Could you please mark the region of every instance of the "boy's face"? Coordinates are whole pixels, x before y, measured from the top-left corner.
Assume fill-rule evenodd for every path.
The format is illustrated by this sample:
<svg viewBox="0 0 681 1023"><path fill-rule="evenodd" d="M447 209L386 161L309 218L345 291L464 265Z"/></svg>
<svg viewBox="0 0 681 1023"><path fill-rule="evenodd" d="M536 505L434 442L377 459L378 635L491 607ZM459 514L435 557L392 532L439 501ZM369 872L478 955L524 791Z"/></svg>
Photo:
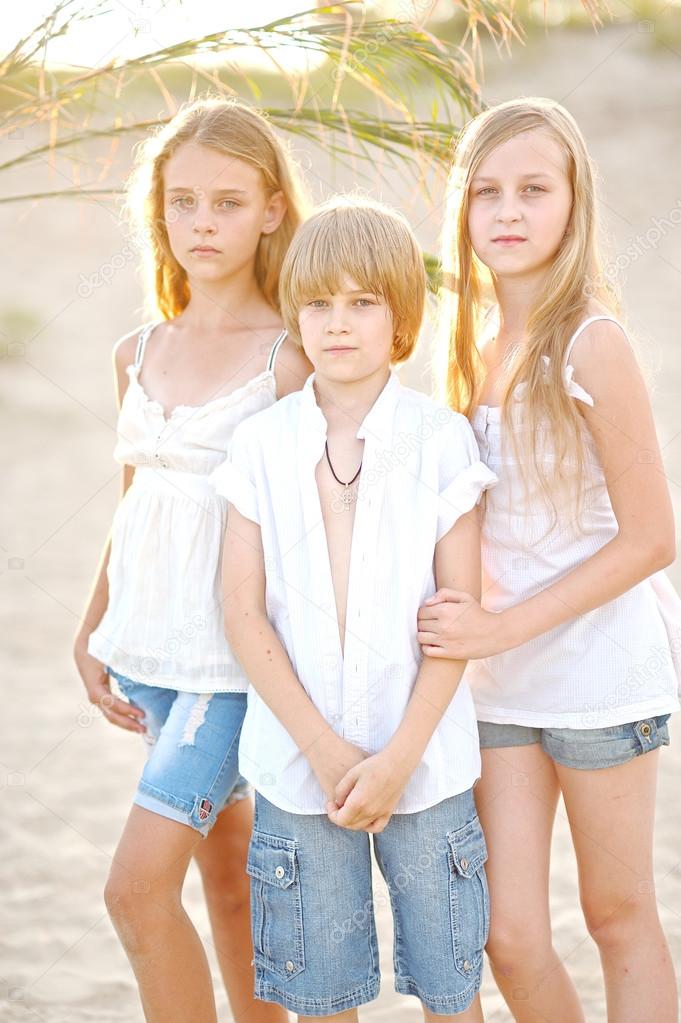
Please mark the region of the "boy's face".
<svg viewBox="0 0 681 1023"><path fill-rule="evenodd" d="M304 350L312 363L317 377L345 383L356 382L389 367L394 334L392 313L384 298L370 291L363 290L357 282L346 276L339 291L333 294L322 292L309 298L298 311L298 322Z"/></svg>

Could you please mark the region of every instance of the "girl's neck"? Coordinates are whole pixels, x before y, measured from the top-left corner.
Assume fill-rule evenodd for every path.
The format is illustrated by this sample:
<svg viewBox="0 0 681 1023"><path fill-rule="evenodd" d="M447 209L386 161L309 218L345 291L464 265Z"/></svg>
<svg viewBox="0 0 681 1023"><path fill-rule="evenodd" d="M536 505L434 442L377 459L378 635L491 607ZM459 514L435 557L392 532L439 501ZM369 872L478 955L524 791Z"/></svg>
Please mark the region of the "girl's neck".
<svg viewBox="0 0 681 1023"><path fill-rule="evenodd" d="M530 313L536 302L543 284L543 274L542 276L518 278L495 278L494 285L499 311L499 330L496 338L500 348L510 347L520 344L524 337Z"/></svg>
<svg viewBox="0 0 681 1023"><path fill-rule="evenodd" d="M277 315L266 301L259 288L251 266L225 280L210 281L202 280L194 282L189 278L191 297L181 315L183 323L190 331L205 335L216 333L222 334L227 330L242 329L246 326L255 327L268 324L277 319Z"/></svg>

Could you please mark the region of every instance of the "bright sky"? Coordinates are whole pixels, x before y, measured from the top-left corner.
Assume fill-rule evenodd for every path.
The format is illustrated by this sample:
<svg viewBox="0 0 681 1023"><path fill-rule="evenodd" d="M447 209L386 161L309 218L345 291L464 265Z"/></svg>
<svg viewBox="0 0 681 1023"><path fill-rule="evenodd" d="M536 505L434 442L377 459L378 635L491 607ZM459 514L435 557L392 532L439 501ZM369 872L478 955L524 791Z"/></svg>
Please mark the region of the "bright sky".
<svg viewBox="0 0 681 1023"><path fill-rule="evenodd" d="M187 38L234 28L251 27L313 7L315 0L193 0L108 0L103 12L89 20L73 25L66 36L52 41L48 53L50 62L93 67L106 63L114 58L129 58ZM23 0L3 5L3 51L12 46L54 9L53 0ZM300 66L301 54L296 50L289 54L288 67ZM93 0L82 0L73 4L73 8L92 9Z"/></svg>

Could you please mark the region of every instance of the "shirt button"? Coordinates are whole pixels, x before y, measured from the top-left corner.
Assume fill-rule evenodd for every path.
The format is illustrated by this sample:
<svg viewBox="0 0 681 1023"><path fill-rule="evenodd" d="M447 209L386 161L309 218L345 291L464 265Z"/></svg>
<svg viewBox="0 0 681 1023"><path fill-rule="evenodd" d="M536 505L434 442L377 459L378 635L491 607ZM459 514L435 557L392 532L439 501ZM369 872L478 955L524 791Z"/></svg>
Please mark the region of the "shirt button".
<svg viewBox="0 0 681 1023"><path fill-rule="evenodd" d="M465 960L463 964L463 969L467 972L471 970L471 963L467 960Z"/></svg>
<svg viewBox="0 0 681 1023"><path fill-rule="evenodd" d="M288 972L293 972L295 968L293 962L289 960L290 961L287 961L285 965Z"/></svg>
<svg viewBox="0 0 681 1023"><path fill-rule="evenodd" d="M461 861L461 866L463 870L467 870L469 865L469 861L467 859L463 858Z"/></svg>
<svg viewBox="0 0 681 1023"><path fill-rule="evenodd" d="M275 870L275 876L280 879L284 877L285 873L285 869L281 866L277 866Z"/></svg>

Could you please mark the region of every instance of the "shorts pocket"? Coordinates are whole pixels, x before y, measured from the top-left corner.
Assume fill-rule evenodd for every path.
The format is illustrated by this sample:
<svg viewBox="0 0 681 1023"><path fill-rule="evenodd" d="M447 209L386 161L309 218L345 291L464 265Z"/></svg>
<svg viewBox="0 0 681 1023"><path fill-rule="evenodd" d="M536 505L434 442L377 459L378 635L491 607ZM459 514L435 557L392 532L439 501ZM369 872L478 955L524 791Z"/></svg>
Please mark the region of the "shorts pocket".
<svg viewBox="0 0 681 1023"><path fill-rule="evenodd" d="M483 951L489 935L489 893L484 867L487 857L487 848L478 815L463 828L447 833L449 873L449 897L453 947L456 968L463 977L472 977L480 968Z"/></svg>
<svg viewBox="0 0 681 1023"><path fill-rule="evenodd" d="M302 909L296 842L254 830L250 841L246 871L251 876L251 920L255 962L285 980L289 980L301 973L305 966Z"/></svg>

